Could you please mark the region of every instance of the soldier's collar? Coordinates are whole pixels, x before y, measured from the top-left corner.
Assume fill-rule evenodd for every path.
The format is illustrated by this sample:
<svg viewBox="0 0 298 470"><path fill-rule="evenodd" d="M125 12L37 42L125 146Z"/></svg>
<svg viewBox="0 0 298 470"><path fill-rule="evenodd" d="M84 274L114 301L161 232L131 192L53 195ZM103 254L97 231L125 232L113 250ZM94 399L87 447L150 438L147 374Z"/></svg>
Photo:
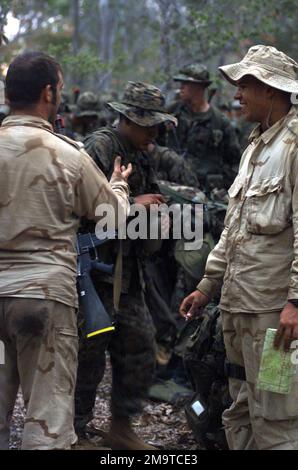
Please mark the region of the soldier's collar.
<svg viewBox="0 0 298 470"><path fill-rule="evenodd" d="M3 120L2 127L17 126L22 126L20 125L42 128L49 130L53 132L53 128L51 124L47 121L41 118L35 116L27 115L11 115L9 116Z"/></svg>
<svg viewBox="0 0 298 470"><path fill-rule="evenodd" d="M190 115L193 116L191 117L197 121L202 122L209 120L211 118L213 111L212 106L207 110L209 111L201 112L194 112L189 106L185 105L185 107Z"/></svg>
<svg viewBox="0 0 298 470"><path fill-rule="evenodd" d="M272 126L264 132L262 134L260 124L259 124L254 128L249 137L249 141L250 143L255 140L259 138L267 145L276 135L283 126L284 128L284 124L290 121L295 117L296 117L296 110L294 106L292 106L289 111L287 115L283 117Z"/></svg>

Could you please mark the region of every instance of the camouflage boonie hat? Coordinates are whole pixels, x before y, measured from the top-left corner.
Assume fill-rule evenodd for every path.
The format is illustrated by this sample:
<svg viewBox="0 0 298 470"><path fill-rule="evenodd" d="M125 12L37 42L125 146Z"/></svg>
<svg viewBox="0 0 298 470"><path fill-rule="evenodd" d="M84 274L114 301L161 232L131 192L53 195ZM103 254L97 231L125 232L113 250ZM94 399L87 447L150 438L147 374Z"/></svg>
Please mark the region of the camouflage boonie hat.
<svg viewBox="0 0 298 470"><path fill-rule="evenodd" d="M219 69L227 80L234 85L243 77L250 74L262 82L274 88L291 93L298 93L298 82L297 78L298 64L288 56L274 47L261 45L257 45L251 47L243 59L239 62L219 67Z"/></svg>
<svg viewBox="0 0 298 470"><path fill-rule="evenodd" d="M196 83L201 84L205 84L203 85L209 86L212 82L210 79L210 75L207 69L203 64L194 63L187 66L186 66L180 70L178 75L173 77L174 82L175 81L183 81Z"/></svg>
<svg viewBox="0 0 298 470"><path fill-rule="evenodd" d="M91 116L97 117L99 116L99 112L100 104L99 99L95 93L91 92L87 91L87 92L82 93L79 97L77 102L75 114L76 117L83 117L87 116L93 117Z"/></svg>
<svg viewBox="0 0 298 470"><path fill-rule="evenodd" d="M177 125L177 119L172 115L168 114L165 105L165 98L161 91L157 87L141 82L133 82L129 81L127 85L121 102L109 102L108 105L121 114L125 115L130 120L142 127L149 127L157 125L163 122L170 121Z"/></svg>

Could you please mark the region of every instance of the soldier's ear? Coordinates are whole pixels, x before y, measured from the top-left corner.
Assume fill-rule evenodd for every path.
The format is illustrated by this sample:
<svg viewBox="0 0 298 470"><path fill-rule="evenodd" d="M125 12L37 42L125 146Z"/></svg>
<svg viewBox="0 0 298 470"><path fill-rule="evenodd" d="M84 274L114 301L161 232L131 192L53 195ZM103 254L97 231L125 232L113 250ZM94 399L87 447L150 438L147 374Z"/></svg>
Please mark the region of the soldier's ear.
<svg viewBox="0 0 298 470"><path fill-rule="evenodd" d="M44 88L43 92L46 103L52 103L53 97L53 93L52 86L50 85L48 85Z"/></svg>

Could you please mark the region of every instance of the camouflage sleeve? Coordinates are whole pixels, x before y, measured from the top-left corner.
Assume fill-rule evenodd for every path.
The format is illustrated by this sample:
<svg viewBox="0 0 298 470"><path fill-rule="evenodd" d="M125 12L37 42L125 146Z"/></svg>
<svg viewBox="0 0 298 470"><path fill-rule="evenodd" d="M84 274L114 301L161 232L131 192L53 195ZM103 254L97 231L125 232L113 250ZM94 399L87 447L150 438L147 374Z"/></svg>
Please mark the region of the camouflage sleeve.
<svg viewBox="0 0 298 470"><path fill-rule="evenodd" d="M116 215L116 224L118 220L124 220L129 211L129 204L128 200L129 194L129 188L127 183L120 179L113 177L109 183L101 170L97 166L93 160L83 151L81 151L80 163L80 167L74 193L74 213L79 217L85 217L91 220L97 221L96 212L96 208L101 204L108 204L112 206Z"/></svg>
<svg viewBox="0 0 298 470"><path fill-rule="evenodd" d="M113 169L114 160L116 156L114 151L113 144L112 140L106 135L95 132L86 138L84 142L84 146L86 151L91 157L106 176L109 177L112 175Z"/></svg>
<svg viewBox="0 0 298 470"><path fill-rule="evenodd" d="M157 175L153 168L150 168L149 176L148 181L148 193L155 194L160 194L161 191L160 190L157 180Z"/></svg>
<svg viewBox="0 0 298 470"><path fill-rule="evenodd" d="M184 159L173 150L166 147L157 147L156 150L159 154L159 162L160 167L157 171L164 177L161 179L165 179L172 182L189 186L197 186L198 182L196 177L190 169L190 167Z"/></svg>

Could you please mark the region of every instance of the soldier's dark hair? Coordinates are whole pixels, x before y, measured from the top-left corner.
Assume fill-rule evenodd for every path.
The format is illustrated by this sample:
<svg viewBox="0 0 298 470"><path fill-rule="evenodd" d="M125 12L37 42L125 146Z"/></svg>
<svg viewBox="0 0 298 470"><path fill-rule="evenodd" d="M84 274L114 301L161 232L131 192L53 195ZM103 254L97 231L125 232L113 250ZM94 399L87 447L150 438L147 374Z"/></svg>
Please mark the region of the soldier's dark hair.
<svg viewBox="0 0 298 470"><path fill-rule="evenodd" d="M10 65L6 77L6 95L12 110L25 108L34 105L39 101L42 91L47 85L51 85L53 92L53 103L56 103L57 85L59 81L59 77L58 73L61 72L61 66L52 57L40 52L27 52L16 57Z"/></svg>

